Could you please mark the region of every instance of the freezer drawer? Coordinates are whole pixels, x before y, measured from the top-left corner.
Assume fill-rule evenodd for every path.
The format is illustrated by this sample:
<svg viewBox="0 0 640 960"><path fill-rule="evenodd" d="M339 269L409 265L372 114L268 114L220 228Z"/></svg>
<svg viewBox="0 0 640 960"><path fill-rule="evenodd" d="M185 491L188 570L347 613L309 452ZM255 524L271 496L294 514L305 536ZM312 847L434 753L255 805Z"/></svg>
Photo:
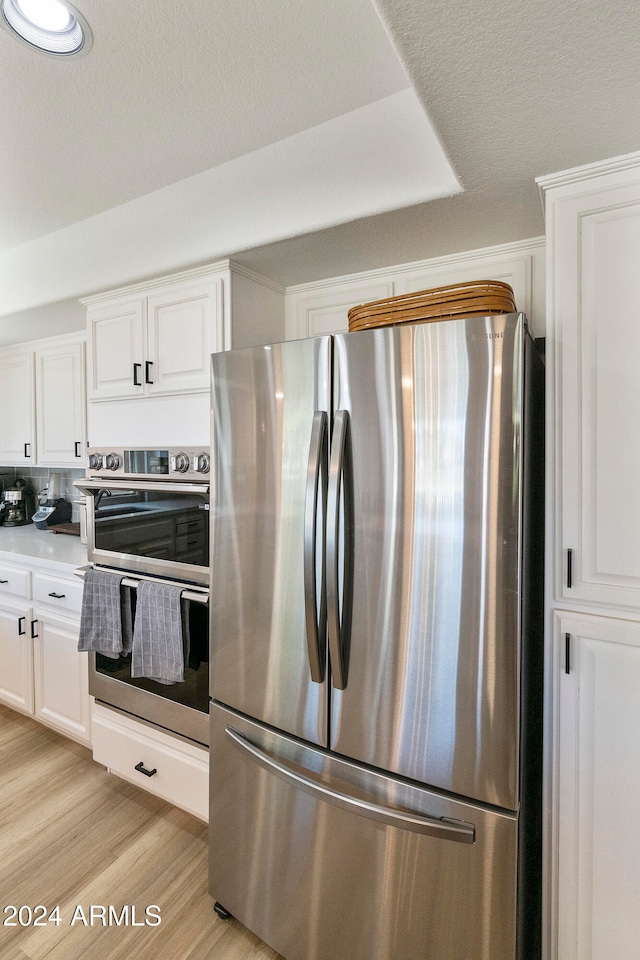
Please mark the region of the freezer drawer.
<svg viewBox="0 0 640 960"><path fill-rule="evenodd" d="M514 815L496 812L447 798L337 758L266 729L214 704L212 708L210 810L210 893L223 907L288 960L423 960L514 960L516 933L516 866L517 822Z"/></svg>

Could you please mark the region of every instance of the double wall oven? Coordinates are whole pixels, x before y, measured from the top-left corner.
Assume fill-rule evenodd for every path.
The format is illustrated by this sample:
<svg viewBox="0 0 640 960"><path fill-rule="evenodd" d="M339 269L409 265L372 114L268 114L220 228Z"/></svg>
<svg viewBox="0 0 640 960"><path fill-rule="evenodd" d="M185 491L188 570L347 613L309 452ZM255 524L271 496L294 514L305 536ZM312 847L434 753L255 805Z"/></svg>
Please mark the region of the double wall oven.
<svg viewBox="0 0 640 960"><path fill-rule="evenodd" d="M131 676L131 654L123 654L115 660L98 653L90 654L90 693L101 702L197 742L208 746L209 652L209 450L182 448L88 450L86 477L73 483L86 497L88 561L93 567L123 574L122 588L130 591L135 617L135 591L140 580L148 579L179 584L182 588L189 642L185 660L184 681L171 684ZM81 576L87 567L76 572Z"/></svg>

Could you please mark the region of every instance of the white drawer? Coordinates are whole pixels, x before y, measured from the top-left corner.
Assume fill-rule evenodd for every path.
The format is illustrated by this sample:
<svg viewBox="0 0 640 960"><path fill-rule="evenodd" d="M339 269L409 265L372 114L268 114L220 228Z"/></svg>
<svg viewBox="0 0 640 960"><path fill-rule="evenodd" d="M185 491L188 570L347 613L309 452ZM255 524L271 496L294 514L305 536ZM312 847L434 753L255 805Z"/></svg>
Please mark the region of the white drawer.
<svg viewBox="0 0 640 960"><path fill-rule="evenodd" d="M54 607L62 613L79 615L81 607L83 588L83 582L64 579L55 576L38 573L33 574L33 599L35 604L45 604L50 607Z"/></svg>
<svg viewBox="0 0 640 960"><path fill-rule="evenodd" d="M209 756L207 748L201 748L124 717L96 703L92 716L93 759L119 776L191 813L202 820L208 821L208 784ZM140 764L147 773L135 768ZM151 777L147 774L155 771Z"/></svg>
<svg viewBox="0 0 640 960"><path fill-rule="evenodd" d="M30 598L31 571L0 564L0 593Z"/></svg>

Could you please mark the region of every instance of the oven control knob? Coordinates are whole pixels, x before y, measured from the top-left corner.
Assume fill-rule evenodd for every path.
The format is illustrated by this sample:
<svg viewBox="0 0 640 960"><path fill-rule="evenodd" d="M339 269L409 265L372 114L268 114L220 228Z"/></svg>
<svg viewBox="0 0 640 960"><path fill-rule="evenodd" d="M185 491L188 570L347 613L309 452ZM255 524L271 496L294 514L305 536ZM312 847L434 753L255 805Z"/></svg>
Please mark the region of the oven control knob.
<svg viewBox="0 0 640 960"><path fill-rule="evenodd" d="M172 468L181 473L186 473L189 469L190 464L189 457L184 453L178 453L172 463Z"/></svg>
<svg viewBox="0 0 640 960"><path fill-rule="evenodd" d="M105 467L110 470L114 471L118 469L120 465L120 458L116 453L111 453L106 455L105 462Z"/></svg>
<svg viewBox="0 0 640 960"><path fill-rule="evenodd" d="M209 472L210 468L210 458L208 454L204 453L200 453L193 457L192 468L197 472L205 474Z"/></svg>
<svg viewBox="0 0 640 960"><path fill-rule="evenodd" d="M88 458L88 465L90 469L98 470L102 468L103 464L103 458L101 454L97 453L91 453Z"/></svg>

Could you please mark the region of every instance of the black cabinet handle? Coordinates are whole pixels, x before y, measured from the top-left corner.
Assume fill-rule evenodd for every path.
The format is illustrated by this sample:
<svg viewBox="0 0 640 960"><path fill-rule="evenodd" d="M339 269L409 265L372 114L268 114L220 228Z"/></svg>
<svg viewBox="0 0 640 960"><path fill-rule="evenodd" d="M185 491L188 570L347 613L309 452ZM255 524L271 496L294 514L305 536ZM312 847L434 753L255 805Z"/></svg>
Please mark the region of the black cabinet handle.
<svg viewBox="0 0 640 960"><path fill-rule="evenodd" d="M32 445L28 442L24 442L24 457L27 458L31 456L30 451L27 449Z"/></svg>
<svg viewBox="0 0 640 960"><path fill-rule="evenodd" d="M154 381L150 379L150 372L153 362L151 361L145 361L145 382L148 384L153 384Z"/></svg>
<svg viewBox="0 0 640 960"><path fill-rule="evenodd" d="M138 379L138 370L143 365L140 363L133 363L133 385L139 386L142 385Z"/></svg>
<svg viewBox="0 0 640 960"><path fill-rule="evenodd" d="M157 769L155 768L151 770L147 770L144 766L142 761L135 766L135 770L139 772L148 777L151 777L157 773Z"/></svg>
<svg viewBox="0 0 640 960"><path fill-rule="evenodd" d="M50 592L47 596L59 599L63 598L67 595L54 592Z"/></svg>
<svg viewBox="0 0 640 960"><path fill-rule="evenodd" d="M36 632L35 631L35 625L39 622L37 621L39 620L35 619L31 621L31 638L35 638L34 639L38 637L38 633Z"/></svg>
<svg viewBox="0 0 640 960"><path fill-rule="evenodd" d="M23 616L18 619L18 635L21 636L25 635L26 631L21 627L26 619L26 616Z"/></svg>
<svg viewBox="0 0 640 960"><path fill-rule="evenodd" d="M571 633L565 633L565 673L570 675L571 669Z"/></svg>
<svg viewBox="0 0 640 960"><path fill-rule="evenodd" d="M82 454L81 453L81 442L76 440L75 445L75 457L80 458Z"/></svg>
<svg viewBox="0 0 640 960"><path fill-rule="evenodd" d="M572 588L573 558L573 550L568 548L567 553L567 588Z"/></svg>
<svg viewBox="0 0 640 960"><path fill-rule="evenodd" d="M6 579L2 579L1 581L0 579L0 584L5 584L9 582L10 581Z"/></svg>

